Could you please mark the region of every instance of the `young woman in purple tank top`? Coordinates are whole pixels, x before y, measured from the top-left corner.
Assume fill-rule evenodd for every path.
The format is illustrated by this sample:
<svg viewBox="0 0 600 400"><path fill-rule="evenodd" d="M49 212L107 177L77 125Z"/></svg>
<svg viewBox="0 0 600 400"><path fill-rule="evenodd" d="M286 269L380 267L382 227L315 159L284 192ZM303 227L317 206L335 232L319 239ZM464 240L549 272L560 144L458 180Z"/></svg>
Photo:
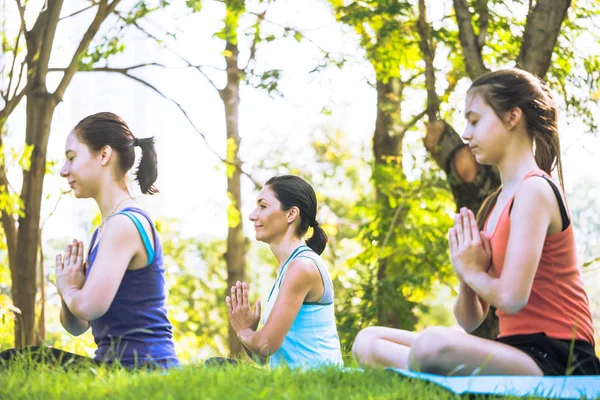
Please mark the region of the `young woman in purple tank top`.
<svg viewBox="0 0 600 400"><path fill-rule="evenodd" d="M91 327L98 349L94 362L118 362L127 367L146 365L165 367L178 365L172 340L171 325L166 315L164 271L161 246L151 219L136 203L127 188L126 174L134 166L136 145L141 147L142 156L135 176L144 194L154 194L158 191L153 185L157 176L157 159L153 138L138 139L134 136L125 122L115 114L105 112L89 116L79 122L67 138L65 150L66 161L60 172L61 176L67 179L77 198L93 198L99 206L102 216L102 222L94 234L88 260L84 262L84 247L82 241L76 240L66 246L64 255L56 255L56 286L62 301L60 319L64 328L74 336L81 335ZM30 348L39 360L48 359L62 363L87 360L86 358L57 350ZM0 354L0 360L14 359L20 352L14 349ZM122 213L125 208L129 211L127 215Z"/></svg>

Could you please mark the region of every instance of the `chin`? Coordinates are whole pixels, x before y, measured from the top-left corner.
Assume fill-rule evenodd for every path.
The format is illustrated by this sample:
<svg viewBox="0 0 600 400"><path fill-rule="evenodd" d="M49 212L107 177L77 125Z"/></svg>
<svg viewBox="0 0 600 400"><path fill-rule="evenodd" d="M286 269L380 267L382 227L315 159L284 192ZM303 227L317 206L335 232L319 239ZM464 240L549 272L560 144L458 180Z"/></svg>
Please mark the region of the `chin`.
<svg viewBox="0 0 600 400"><path fill-rule="evenodd" d="M475 155L476 162L481 165L492 165L492 163L486 160L485 157L484 157L480 155Z"/></svg>
<svg viewBox="0 0 600 400"><path fill-rule="evenodd" d="M75 198L81 199L83 198L87 198L91 197L91 196L77 189L74 189L73 191Z"/></svg>
<svg viewBox="0 0 600 400"><path fill-rule="evenodd" d="M255 235L255 240L262 242L268 243L268 242L263 234L257 233Z"/></svg>

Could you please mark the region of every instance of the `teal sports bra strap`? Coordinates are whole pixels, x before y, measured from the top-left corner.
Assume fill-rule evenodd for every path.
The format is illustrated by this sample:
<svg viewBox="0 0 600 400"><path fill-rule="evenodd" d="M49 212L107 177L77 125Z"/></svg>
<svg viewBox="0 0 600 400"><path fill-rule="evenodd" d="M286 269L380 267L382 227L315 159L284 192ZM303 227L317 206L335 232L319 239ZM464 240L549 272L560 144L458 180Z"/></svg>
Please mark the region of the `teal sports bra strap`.
<svg viewBox="0 0 600 400"><path fill-rule="evenodd" d="M125 215L130 218L135 225L140 235L144 245L147 254L148 260L148 265L152 264L155 254L154 250L152 247L149 239L145 229L139 219L135 214L131 212L126 211L124 212L120 212L113 215Z"/></svg>
<svg viewBox="0 0 600 400"><path fill-rule="evenodd" d="M279 287L281 286L282 280L283 277L288 264L299 254L310 249L307 245L302 245L297 248L294 251L286 261L282 267L271 290L267 301L269 301L274 290L276 286Z"/></svg>

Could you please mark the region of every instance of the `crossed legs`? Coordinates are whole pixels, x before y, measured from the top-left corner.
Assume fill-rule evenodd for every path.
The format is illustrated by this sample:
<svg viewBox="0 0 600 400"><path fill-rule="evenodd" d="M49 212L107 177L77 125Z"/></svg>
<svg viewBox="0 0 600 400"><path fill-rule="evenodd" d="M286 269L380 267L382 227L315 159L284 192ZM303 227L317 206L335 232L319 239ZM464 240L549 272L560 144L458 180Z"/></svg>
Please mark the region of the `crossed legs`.
<svg viewBox="0 0 600 400"><path fill-rule="evenodd" d="M505 344L473 336L453 329L442 327L430 327L418 333L383 327L369 327L359 332L353 346L353 354L362 366L400 368L445 375L534 375L539 376L544 374L535 362L524 352Z"/></svg>

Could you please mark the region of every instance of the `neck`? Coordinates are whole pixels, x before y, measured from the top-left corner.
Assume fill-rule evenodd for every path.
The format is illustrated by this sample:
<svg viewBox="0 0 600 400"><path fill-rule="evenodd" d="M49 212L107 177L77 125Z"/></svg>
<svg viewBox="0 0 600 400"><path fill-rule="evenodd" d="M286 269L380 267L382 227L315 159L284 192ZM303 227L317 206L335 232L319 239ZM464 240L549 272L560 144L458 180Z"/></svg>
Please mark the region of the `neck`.
<svg viewBox="0 0 600 400"><path fill-rule="evenodd" d="M119 204L119 209L132 204L134 201L126 187L119 185L112 185L108 185L96 196L94 198L100 209L103 221L104 220L109 217L111 213L116 212L115 207Z"/></svg>
<svg viewBox="0 0 600 400"><path fill-rule="evenodd" d="M510 157L506 157L497 164L498 169L501 177L501 181L504 189L510 192L513 192L523 179L526 174L534 170L539 169L534 157L532 146L513 146L516 148L508 149L506 153Z"/></svg>
<svg viewBox="0 0 600 400"><path fill-rule="evenodd" d="M286 234L279 238L275 240L270 241L269 245L273 253L278 261L278 273L283 265L288 259L295 249L304 244L301 238L299 238L291 233L291 228Z"/></svg>

